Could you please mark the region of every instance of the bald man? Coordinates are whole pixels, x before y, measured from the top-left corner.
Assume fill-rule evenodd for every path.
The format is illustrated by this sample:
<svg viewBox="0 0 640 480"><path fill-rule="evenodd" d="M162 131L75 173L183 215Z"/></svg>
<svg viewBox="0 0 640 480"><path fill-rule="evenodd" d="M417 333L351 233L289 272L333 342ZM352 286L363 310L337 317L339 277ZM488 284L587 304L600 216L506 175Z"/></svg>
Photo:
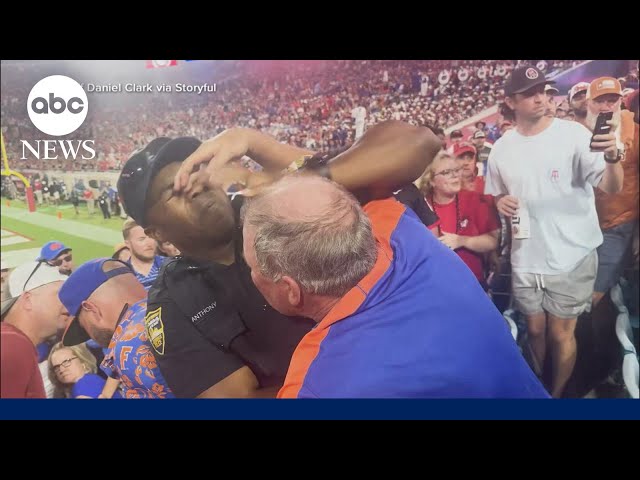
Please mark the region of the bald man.
<svg viewBox="0 0 640 480"><path fill-rule="evenodd" d="M72 346L92 339L104 348L109 348L100 367L111 377L120 380L124 398L173 398L172 394L157 366L145 328L146 297L147 293L128 264L108 258L102 258L89 261L77 269L68 279L60 290L59 298L72 318L63 337L63 345ZM162 335L162 323L152 333L156 335Z"/></svg>
<svg viewBox="0 0 640 480"><path fill-rule="evenodd" d="M9 274L7 289L2 304L0 330L0 398L47 398L42 375L39 370L36 346L58 333L63 331L68 318L64 309L57 297L58 291L67 277L59 273L57 267L50 266L45 262L34 261L19 266Z"/></svg>
<svg viewBox="0 0 640 480"><path fill-rule="evenodd" d="M371 201L362 208L354 197L339 185L317 176L283 179L247 204L244 212L243 249L253 282L272 307L284 315L307 317L317 323L296 348L278 398L549 398L547 393L521 355L502 318L469 270L452 252L427 231L414 212L393 198Z"/></svg>

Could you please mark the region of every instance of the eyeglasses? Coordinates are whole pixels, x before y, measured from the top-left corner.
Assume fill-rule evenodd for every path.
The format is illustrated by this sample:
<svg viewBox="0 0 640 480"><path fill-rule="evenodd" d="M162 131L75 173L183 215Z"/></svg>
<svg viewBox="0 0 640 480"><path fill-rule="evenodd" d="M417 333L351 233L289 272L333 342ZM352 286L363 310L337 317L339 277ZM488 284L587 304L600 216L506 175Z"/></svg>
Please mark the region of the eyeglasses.
<svg viewBox="0 0 640 480"><path fill-rule="evenodd" d="M460 171L464 168L460 167L459 168L443 170L443 171L436 173L434 173L434 177L438 175L441 175L447 178L452 178L460 174Z"/></svg>
<svg viewBox="0 0 640 480"><path fill-rule="evenodd" d="M55 373L59 373L63 366L65 368L68 368L73 360L79 358L75 356L73 356L61 362L60 364L52 366Z"/></svg>
<svg viewBox="0 0 640 480"><path fill-rule="evenodd" d="M51 263L52 266L56 266L57 267L61 266L63 262L71 262L73 257L72 256L71 254L70 254L65 257L60 258L52 262Z"/></svg>

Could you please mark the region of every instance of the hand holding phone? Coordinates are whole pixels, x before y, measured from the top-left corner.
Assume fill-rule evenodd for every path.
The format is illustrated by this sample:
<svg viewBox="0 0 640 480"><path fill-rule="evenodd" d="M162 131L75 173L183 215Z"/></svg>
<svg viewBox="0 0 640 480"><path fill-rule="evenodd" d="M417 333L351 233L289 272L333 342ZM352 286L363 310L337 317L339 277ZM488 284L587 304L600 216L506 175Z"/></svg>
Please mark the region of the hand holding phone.
<svg viewBox="0 0 640 480"><path fill-rule="evenodd" d="M590 149L593 151L603 151L593 147L594 137L597 135L602 135L609 134L611 130L611 126L608 122L612 120L613 116L613 112L600 112L597 118L595 127L593 131L592 137L590 143Z"/></svg>

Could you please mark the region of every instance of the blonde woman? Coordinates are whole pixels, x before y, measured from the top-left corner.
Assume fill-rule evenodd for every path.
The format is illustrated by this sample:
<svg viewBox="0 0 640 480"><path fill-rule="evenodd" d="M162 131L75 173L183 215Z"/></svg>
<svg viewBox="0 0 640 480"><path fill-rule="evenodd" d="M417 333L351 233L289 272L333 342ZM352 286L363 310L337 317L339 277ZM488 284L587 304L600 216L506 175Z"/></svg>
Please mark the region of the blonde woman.
<svg viewBox="0 0 640 480"><path fill-rule="evenodd" d="M105 379L96 374L97 368L95 357L84 344L68 347L63 346L60 342L53 346L48 358L49 376L56 389L53 397L60 398L98 398L106 383ZM119 397L117 391L113 398Z"/></svg>
<svg viewBox="0 0 640 480"><path fill-rule="evenodd" d="M500 229L499 217L493 203L480 193L462 189L461 173L462 169L457 160L451 155L441 151L424 173L420 183L422 192L429 206L439 218L438 222L429 227L442 243L457 253L474 274L482 286L486 289L484 254L497 248Z"/></svg>

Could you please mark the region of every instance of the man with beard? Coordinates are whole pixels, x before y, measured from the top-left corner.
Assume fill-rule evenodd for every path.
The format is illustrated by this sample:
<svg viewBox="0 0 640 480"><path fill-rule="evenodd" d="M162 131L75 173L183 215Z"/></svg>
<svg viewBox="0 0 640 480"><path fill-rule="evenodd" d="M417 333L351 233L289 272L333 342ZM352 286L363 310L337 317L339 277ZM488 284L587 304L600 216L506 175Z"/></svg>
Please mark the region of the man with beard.
<svg viewBox="0 0 640 480"><path fill-rule="evenodd" d="M156 139L128 160L117 184L127 212L157 241L171 241L184 257L169 261L149 294L149 304L145 322L158 364L171 389L179 397L274 397L282 384L294 349L313 324L310 319L284 316L271 308L252 282L250 271L242 255L242 229L238 216L245 197L235 193L231 202L225 191L228 184L242 184L250 189L294 163L300 166L301 174L317 174L341 183L364 200L386 196L411 182L420 175L441 147L440 140L426 128L418 128L399 122L384 122L368 129L354 145L328 163L328 157L280 142L257 131L239 128L228 130L202 144L194 138ZM227 162L245 155L262 165L266 173L258 176ZM192 174L194 166L207 163L206 168Z"/></svg>
<svg viewBox="0 0 640 480"><path fill-rule="evenodd" d="M24 263L9 274L6 298L2 303L1 315L0 346L0 398L46 398L45 388L39 367L36 346L63 330L67 319L64 309L57 297L58 291L67 277L59 273L58 269L42 261Z"/></svg>
<svg viewBox="0 0 640 480"><path fill-rule="evenodd" d="M573 110L574 114L574 120L582 125L586 126L587 106L586 95L590 84L587 82L579 82L571 87L569 91L568 98L570 106Z"/></svg>
<svg viewBox="0 0 640 480"><path fill-rule="evenodd" d="M133 219L127 219L123 225L122 231L125 245L130 250L130 258L128 262L135 274L139 282L143 285L146 290L150 289L156 279L166 258L156 254L157 250L156 241L145 233L144 229L138 225Z"/></svg>
<svg viewBox="0 0 640 480"><path fill-rule="evenodd" d="M575 365L577 349L574 332L578 316L590 306L597 266L596 248L603 242L598 222L593 192L594 186L608 193L620 192L623 181L623 171L614 134L596 135L592 144L596 152L589 151L591 135L587 129L577 123L546 116L547 100L544 86L550 82L539 69L527 66L513 70L505 85L505 104L515 115L517 128L496 142L489 158L485 192L496 196L496 207L502 215L517 218L520 222L519 235L514 235L511 252L513 297L516 306L526 317L534 371L542 375L549 337L553 371L551 392L554 397L560 397Z"/></svg>
<svg viewBox="0 0 640 480"><path fill-rule="evenodd" d="M556 116L558 106L555 99L555 95L559 93L558 89L549 84L545 84L545 92L547 100L547 107L545 111L545 115L552 118Z"/></svg>
<svg viewBox="0 0 640 480"><path fill-rule="evenodd" d="M66 285L61 288L58 294L60 300L72 318L63 336L63 346L73 346L92 339L102 347L108 349L100 367L113 379L118 379L122 386L124 398L172 398L173 396L157 366L144 326L147 293L127 264L108 258L99 258L82 264L68 279Z"/></svg>
<svg viewBox="0 0 640 480"><path fill-rule="evenodd" d="M486 141L486 135L484 130L478 130L472 134L472 141L473 145L476 149L477 153L477 161L482 164L482 176L486 175L486 164L493 145ZM477 123L483 123L482 121Z"/></svg>
<svg viewBox="0 0 640 480"><path fill-rule="evenodd" d="M42 248L39 256L36 260L45 262L51 266L57 267L60 273L64 275L70 275L74 268L72 252L71 248L67 247L61 242L55 240L46 243Z"/></svg>
<svg viewBox="0 0 640 480"><path fill-rule="evenodd" d="M619 147L626 159L622 164L624 179L622 191L611 194L595 189L596 207L604 241L598 248L598 271L593 294L593 305L597 305L607 291L617 283L627 260L639 214L638 133L638 124L633 121L633 112L621 110L622 92L620 83L614 77L601 77L591 82L587 94L587 113L585 121L587 128L593 131L599 113L614 112L613 122L619 126L614 133Z"/></svg>

